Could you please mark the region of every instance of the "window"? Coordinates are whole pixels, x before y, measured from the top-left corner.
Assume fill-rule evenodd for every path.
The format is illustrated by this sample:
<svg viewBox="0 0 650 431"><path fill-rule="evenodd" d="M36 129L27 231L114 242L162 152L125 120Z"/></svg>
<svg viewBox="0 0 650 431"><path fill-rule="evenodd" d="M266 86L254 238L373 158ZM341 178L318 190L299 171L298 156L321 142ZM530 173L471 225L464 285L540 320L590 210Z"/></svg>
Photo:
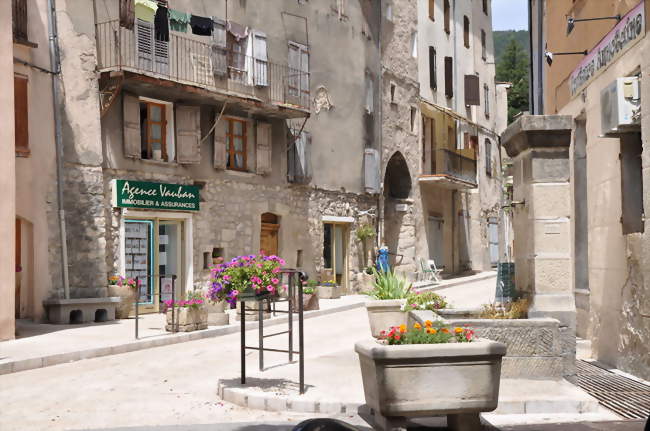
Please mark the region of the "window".
<svg viewBox="0 0 650 431"><path fill-rule="evenodd" d="M457 145L456 142L456 138L454 128L450 127L448 127L447 134L447 149L456 149Z"/></svg>
<svg viewBox="0 0 650 431"><path fill-rule="evenodd" d="M429 0L428 3L428 10L429 18L433 21L435 18L435 0Z"/></svg>
<svg viewBox="0 0 650 431"><path fill-rule="evenodd" d="M449 0L443 0L444 2L444 30L448 35L450 32L451 23L450 10L450 4Z"/></svg>
<svg viewBox="0 0 650 431"><path fill-rule="evenodd" d="M309 48L305 45L293 42L289 42L288 61L289 72L288 85L288 93L290 97L298 98L301 106L309 106Z"/></svg>
<svg viewBox="0 0 650 431"><path fill-rule="evenodd" d="M493 176L492 175L492 157L491 152L492 148L491 143L489 139L485 139L485 151L486 175L489 177Z"/></svg>
<svg viewBox="0 0 650 431"><path fill-rule="evenodd" d="M227 121L226 138L227 160L227 169L246 171L247 151L247 126L246 121L229 118Z"/></svg>
<svg viewBox="0 0 650 431"><path fill-rule="evenodd" d="M292 183L301 184L308 184L311 180L312 175L311 162L311 152L312 138L310 133L303 130L299 135L297 130L290 130L290 136L293 142L289 142L289 149L287 152L288 181Z"/></svg>
<svg viewBox="0 0 650 431"><path fill-rule="evenodd" d="M453 57L445 57L445 94L447 98L452 98L454 94L453 87L454 89L453 78Z"/></svg>
<svg viewBox="0 0 650 431"><path fill-rule="evenodd" d="M489 119L490 114L490 110L489 99L490 99L489 88L487 84L484 84L484 97L485 117Z"/></svg>
<svg viewBox="0 0 650 431"><path fill-rule="evenodd" d="M146 159L169 161L169 155L167 149L167 113L165 104L156 103L148 101L140 100L140 121L141 143L141 158Z"/></svg>
<svg viewBox="0 0 650 431"><path fill-rule="evenodd" d="M416 133L417 117L417 110L415 107L411 107L410 110L410 130L412 133Z"/></svg>
<svg viewBox="0 0 650 431"><path fill-rule="evenodd" d="M429 49L429 68L430 88L435 91L437 88L437 79L436 56L436 51L434 47L430 46Z"/></svg>
<svg viewBox="0 0 650 431"><path fill-rule="evenodd" d="M17 156L28 156L30 153L29 145L28 122L28 78L14 74L14 105L15 127L15 152Z"/></svg>
<svg viewBox="0 0 650 431"><path fill-rule="evenodd" d="M372 76L366 73L365 80L365 109L367 114L372 114L374 111L374 82Z"/></svg>
<svg viewBox="0 0 650 431"><path fill-rule="evenodd" d="M396 84L392 82L390 84L390 103L396 103L396 97L395 99L396 93Z"/></svg>
<svg viewBox="0 0 650 431"><path fill-rule="evenodd" d="M483 11L485 15L488 15L488 0L482 0Z"/></svg>
<svg viewBox="0 0 650 431"><path fill-rule="evenodd" d="M413 31L411 35L411 54L413 58L417 58L417 48L418 50L417 43L417 31Z"/></svg>
<svg viewBox="0 0 650 431"><path fill-rule="evenodd" d="M485 61L487 59L486 42L486 33L482 28L481 33L481 41L482 55L482 59Z"/></svg>
<svg viewBox="0 0 650 431"><path fill-rule="evenodd" d="M476 75L465 75L464 80L464 101L466 106L476 106L480 105L480 86L479 77Z"/></svg>
<svg viewBox="0 0 650 431"><path fill-rule="evenodd" d="M470 46L470 22L468 17L464 15L463 20L463 34L464 46L467 48L471 47Z"/></svg>
<svg viewBox="0 0 650 431"><path fill-rule="evenodd" d="M248 37L237 39L231 32L227 32L228 69L230 79L242 82L247 82L247 60L246 56L247 46L249 39Z"/></svg>
<svg viewBox="0 0 650 431"><path fill-rule="evenodd" d="M622 199L621 218L622 228L623 234L627 234L640 232L644 232L643 182L642 173L642 142L640 133L621 134L620 143L621 195Z"/></svg>
<svg viewBox="0 0 650 431"><path fill-rule="evenodd" d="M19 41L28 41L27 26L27 0L12 0L12 14L13 36L14 40Z"/></svg>

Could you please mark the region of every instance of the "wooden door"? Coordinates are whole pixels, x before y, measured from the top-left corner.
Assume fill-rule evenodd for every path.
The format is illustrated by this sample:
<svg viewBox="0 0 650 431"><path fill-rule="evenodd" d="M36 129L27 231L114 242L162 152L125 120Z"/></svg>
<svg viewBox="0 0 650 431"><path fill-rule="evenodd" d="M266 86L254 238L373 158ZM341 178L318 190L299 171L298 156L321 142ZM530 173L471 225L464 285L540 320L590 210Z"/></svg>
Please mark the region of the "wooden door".
<svg viewBox="0 0 650 431"><path fill-rule="evenodd" d="M278 255L279 251L278 242L278 234L280 226L278 217L270 213L266 213L262 215L261 221L260 244L260 252L268 256L273 255Z"/></svg>

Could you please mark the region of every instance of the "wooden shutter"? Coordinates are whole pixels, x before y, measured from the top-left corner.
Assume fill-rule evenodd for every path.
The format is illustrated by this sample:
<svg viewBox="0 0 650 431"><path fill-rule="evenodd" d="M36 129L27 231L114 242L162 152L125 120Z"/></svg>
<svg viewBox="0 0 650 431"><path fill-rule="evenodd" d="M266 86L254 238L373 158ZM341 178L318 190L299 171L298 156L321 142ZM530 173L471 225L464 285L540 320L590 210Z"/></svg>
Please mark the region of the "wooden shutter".
<svg viewBox="0 0 650 431"><path fill-rule="evenodd" d="M154 44L154 29L153 24L136 18L135 28L137 59L138 57L138 67L145 70L149 71L153 70Z"/></svg>
<svg viewBox="0 0 650 431"><path fill-rule="evenodd" d="M258 122L256 132L256 173L262 175L271 174L272 152L272 128L270 123Z"/></svg>
<svg viewBox="0 0 650 431"><path fill-rule="evenodd" d="M200 163L200 141L201 137L200 124L200 108L196 106L186 106L180 105L176 107L176 128L177 160L179 164L196 164Z"/></svg>
<svg viewBox="0 0 650 431"><path fill-rule="evenodd" d="M463 34L464 46L467 48L471 47L470 46L470 22L468 17L464 15L463 20Z"/></svg>
<svg viewBox="0 0 650 431"><path fill-rule="evenodd" d="M22 155L28 155L30 151L29 147L28 118L28 79L22 76L14 75L14 109L15 131L15 152Z"/></svg>
<svg viewBox="0 0 650 431"><path fill-rule="evenodd" d="M437 80L436 57L436 51L434 47L430 46L429 49L429 66L430 88L433 90L437 90Z"/></svg>
<svg viewBox="0 0 650 431"><path fill-rule="evenodd" d="M124 157L131 158L141 158L141 141L140 118L140 103L138 97L127 93L123 93L123 143Z"/></svg>
<svg viewBox="0 0 650 431"><path fill-rule="evenodd" d="M453 97L454 93L453 88L454 88L453 81L453 57L445 57L445 95L449 98Z"/></svg>
<svg viewBox="0 0 650 431"><path fill-rule="evenodd" d="M303 148L300 154L301 156L300 160L302 168L303 176L303 183L309 183L312 177L311 160L312 134L308 132L303 132L303 137L302 142L303 144Z"/></svg>
<svg viewBox="0 0 650 431"><path fill-rule="evenodd" d="M475 75L465 75L464 85L465 99L465 105L470 106L476 106L480 105L480 92L479 77Z"/></svg>
<svg viewBox="0 0 650 431"><path fill-rule="evenodd" d="M300 62L300 48L298 44L289 41L288 62L288 71L289 75L288 84L288 94L295 97L299 96L299 89Z"/></svg>
<svg viewBox="0 0 650 431"><path fill-rule="evenodd" d="M161 41L154 38L154 58L155 72L161 74L165 75L169 73L169 41Z"/></svg>
<svg viewBox="0 0 650 431"><path fill-rule="evenodd" d="M226 169L228 157L226 141L224 136L225 130L218 126L223 125L228 128L228 123L222 119L220 123L215 127L214 134L214 150L213 165L215 169L223 170ZM216 114L215 121L219 116L219 114Z"/></svg>
<svg viewBox="0 0 650 431"><path fill-rule="evenodd" d="M213 73L218 76L225 76L227 73L228 62L227 55L227 43L226 22L213 16L214 26L212 36L212 61Z"/></svg>
<svg viewBox="0 0 650 431"><path fill-rule="evenodd" d="M252 36L252 45L254 62L253 73L255 86L268 86L268 66L267 43L267 38L265 34L259 31L253 31Z"/></svg>

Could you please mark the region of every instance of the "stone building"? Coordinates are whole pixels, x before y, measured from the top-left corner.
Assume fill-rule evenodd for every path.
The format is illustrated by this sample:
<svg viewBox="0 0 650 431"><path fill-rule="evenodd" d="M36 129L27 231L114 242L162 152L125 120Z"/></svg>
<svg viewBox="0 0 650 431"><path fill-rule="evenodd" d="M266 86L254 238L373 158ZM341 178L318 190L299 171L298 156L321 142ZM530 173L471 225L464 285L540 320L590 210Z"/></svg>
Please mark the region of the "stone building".
<svg viewBox="0 0 650 431"><path fill-rule="evenodd" d="M568 258L556 261L555 278L570 279L577 313L577 335L591 341L592 353L596 359L646 379L650 378L650 259L649 222L644 209L650 207L650 162L647 139L649 119L642 115L650 90L642 82L649 68L648 57L649 44L647 19L650 5L647 1L632 0L610 1L563 1L553 2L537 0L532 5L532 38L535 90L535 114L561 114L570 119L571 140L567 152L567 179L571 186L566 198L554 203L558 207L567 207L566 221L569 243L557 251ZM559 22L567 24L561 31L555 31ZM577 51L578 55L557 55ZM588 18L603 18L598 20L580 21Z"/></svg>
<svg viewBox="0 0 650 431"><path fill-rule="evenodd" d="M382 32L383 107L382 118L382 161L384 169L383 241L394 254L395 266L408 273L419 271L421 262L431 259L447 274L491 269L499 260L501 181L500 149L496 120L503 111L497 105L494 60L492 40L490 1L464 2L441 0L419 0L415 2L398 1L388 2L384 10L385 26ZM507 99L504 91L498 101L503 104Z"/></svg>

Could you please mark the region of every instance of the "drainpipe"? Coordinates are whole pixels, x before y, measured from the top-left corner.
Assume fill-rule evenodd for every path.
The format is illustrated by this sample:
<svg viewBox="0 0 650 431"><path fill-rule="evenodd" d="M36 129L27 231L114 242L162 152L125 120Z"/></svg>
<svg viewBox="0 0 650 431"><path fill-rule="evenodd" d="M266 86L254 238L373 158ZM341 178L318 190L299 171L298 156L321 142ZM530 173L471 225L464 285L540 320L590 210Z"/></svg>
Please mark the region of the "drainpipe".
<svg viewBox="0 0 650 431"><path fill-rule="evenodd" d="M53 72L52 81L53 115L55 127L55 135L57 178L57 193L61 248L61 261L62 279L65 299L70 299L70 290L68 272L68 263L67 240L65 214L63 199L63 148L61 122L59 107L62 103L59 86L60 66L60 62L58 46L58 35L56 21L56 9L55 0L48 0L48 19L49 35L50 67Z"/></svg>
<svg viewBox="0 0 650 431"><path fill-rule="evenodd" d="M380 91L376 92L380 95L379 124L380 124L378 145L379 157L379 177L380 183L379 192L377 198L377 231L376 248L381 247L383 239L384 216L383 193L383 163L382 159L383 151L383 105L384 101L383 84L382 42L383 32L382 26L384 18L384 14L383 2L379 1L379 27L378 32L379 36L378 43L378 87Z"/></svg>
<svg viewBox="0 0 650 431"><path fill-rule="evenodd" d="M458 113L458 94L457 90L459 82L458 71L458 59L457 50L456 11L456 1L452 1L452 9L453 41L453 79L452 81L454 85L454 98L453 96L454 104L454 111ZM456 130L456 139L458 139L458 130Z"/></svg>

